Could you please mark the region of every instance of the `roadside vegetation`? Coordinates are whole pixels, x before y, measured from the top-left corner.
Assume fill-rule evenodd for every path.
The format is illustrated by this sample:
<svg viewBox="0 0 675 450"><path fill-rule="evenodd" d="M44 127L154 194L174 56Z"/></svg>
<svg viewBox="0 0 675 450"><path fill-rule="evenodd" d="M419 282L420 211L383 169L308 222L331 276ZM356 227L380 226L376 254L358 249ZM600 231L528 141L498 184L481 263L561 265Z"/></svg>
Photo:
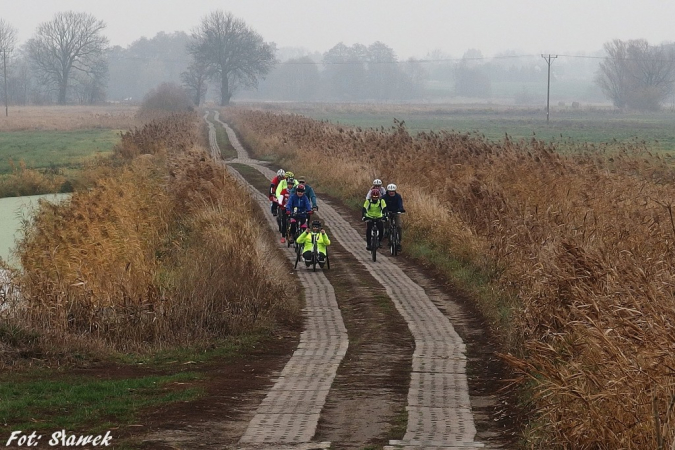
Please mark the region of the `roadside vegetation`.
<svg viewBox="0 0 675 450"><path fill-rule="evenodd" d="M229 139L227 132L221 123L217 122L213 122L215 127L216 136L216 140L218 144L219 148L221 152L221 156L223 160L233 159L237 157L237 153L235 149Z"/></svg>
<svg viewBox="0 0 675 450"><path fill-rule="evenodd" d="M283 290L283 280L267 275L263 261L274 261L278 258L261 237L263 229L251 215L252 208L244 189L236 196L237 183L198 146L200 124L197 115L173 115L162 121L154 121L124 134L116 152L115 169L96 179L94 188L74 192L69 202L55 204L45 203L24 230L24 238L16 248L24 271L16 272L14 280L21 293L21 307L14 308L10 318L14 324L37 332L46 339L41 343L136 351L169 345L208 344L213 339L272 327L277 320L291 320L297 310Z"/></svg>
<svg viewBox="0 0 675 450"><path fill-rule="evenodd" d="M630 144L643 144L652 152L675 152L675 129L672 125L675 118L675 110L670 108L657 112L620 111L609 107L580 107L551 105L550 122L546 123L546 111L540 107L512 106L493 104L464 105L432 104L403 105L345 104L271 103L267 104L250 104L251 108L280 112L290 112L337 125L352 127L389 129L394 118L405 122L406 129L412 136L423 132L438 131L478 134L495 143L504 139L506 135L515 140L534 138L555 145L558 152L576 151L581 144L601 147Z"/></svg>
<svg viewBox="0 0 675 450"><path fill-rule="evenodd" d="M69 200L54 204L43 202L32 218L24 223L23 238L15 249L22 269L7 268L13 288L3 296L0 313L0 383L7 388L0 391L0 417L5 428L25 427L30 418L41 418L40 428L81 429L133 423L140 411L149 406L192 399L204 394L198 385L201 374L191 365L241 355L282 328L298 325L301 297L295 286L268 268L285 264L269 240L245 188L206 153L203 120L195 112L165 112L123 133L110 156L99 158L82 169ZM66 378L67 371L102 365L125 366L119 379L82 377ZM87 414L76 413L83 407ZM54 405L61 405L56 415Z"/></svg>
<svg viewBox="0 0 675 450"><path fill-rule="evenodd" d="M138 124L130 107L97 108L93 107L26 107L10 109L10 115L0 121L0 197L10 197L54 193L71 192L79 186L90 186L91 178L86 172L102 164L101 160L110 158L123 130Z"/></svg>
<svg viewBox="0 0 675 450"><path fill-rule="evenodd" d="M675 196L675 171L666 156L650 153L645 142L601 144L574 143L561 153L555 143L526 139L489 140L479 134L436 131L410 133L403 122L379 129L352 128L309 119L298 115L232 108L223 111L251 150L285 168L304 173L315 187L356 206L374 177L397 184L406 202L405 241L407 250L450 270L459 286L473 293L479 309L503 344L503 358L513 366L529 421L523 435L523 447L537 449L596 448L670 448L675 441L674 412L675 394L673 341L675 265L672 245L675 240L672 201Z"/></svg>

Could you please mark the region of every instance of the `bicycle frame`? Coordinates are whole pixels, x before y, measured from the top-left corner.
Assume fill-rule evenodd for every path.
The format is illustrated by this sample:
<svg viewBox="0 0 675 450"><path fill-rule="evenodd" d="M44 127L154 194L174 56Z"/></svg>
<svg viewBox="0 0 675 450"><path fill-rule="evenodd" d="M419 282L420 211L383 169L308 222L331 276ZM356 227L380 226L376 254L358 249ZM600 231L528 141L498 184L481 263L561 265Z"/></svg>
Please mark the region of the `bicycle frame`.
<svg viewBox="0 0 675 450"><path fill-rule="evenodd" d="M291 221L295 221L296 220L290 217L287 217L286 222L286 233L287 247L290 247L291 243Z"/></svg>
<svg viewBox="0 0 675 450"><path fill-rule="evenodd" d="M311 233L312 243L312 256L313 260L312 263L313 267L313 271L316 271L316 266L318 262L319 251L318 250L318 233Z"/></svg>
<svg viewBox="0 0 675 450"><path fill-rule="evenodd" d="M368 221L372 222L370 238L371 254L372 259L374 262L376 261L377 249L379 245L379 230L377 226L377 223L382 221L381 217L377 219L368 218Z"/></svg>
<svg viewBox="0 0 675 450"><path fill-rule="evenodd" d="M389 242L390 254L395 257L398 253L398 249L400 244L400 236L399 231L394 218L394 214L401 214L397 212L389 212L387 216L388 229L389 235Z"/></svg>

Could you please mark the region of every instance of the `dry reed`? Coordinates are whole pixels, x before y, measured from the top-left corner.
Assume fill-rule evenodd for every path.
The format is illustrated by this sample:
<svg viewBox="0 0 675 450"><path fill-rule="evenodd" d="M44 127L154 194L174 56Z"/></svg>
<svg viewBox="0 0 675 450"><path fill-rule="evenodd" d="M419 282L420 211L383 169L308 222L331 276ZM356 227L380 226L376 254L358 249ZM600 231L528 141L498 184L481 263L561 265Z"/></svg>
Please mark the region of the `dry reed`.
<svg viewBox="0 0 675 450"><path fill-rule="evenodd" d="M2 326L24 329L41 337L33 343L44 351L58 352L60 348L95 348L121 351L151 349L173 345L206 345L224 336L261 330L271 330L281 321L296 321L300 307L294 285L288 286L274 269L285 263L263 237L267 231L253 214L256 209L244 188L198 146L202 124L196 114L166 118L125 134L116 153L129 161L114 170L112 165L102 170L93 188L74 193L70 201L55 205L44 202L32 221L26 225L18 250L23 270L14 274L14 281L21 291L21 302L1 314Z"/></svg>
<svg viewBox="0 0 675 450"><path fill-rule="evenodd" d="M675 258L675 222L672 212L675 172L666 159L648 154L639 144L619 147L580 145L576 154L560 155L553 145L534 140L490 142L474 134L430 132L412 136L398 122L390 129L349 129L293 115L232 108L224 112L242 136L260 154L277 155L289 169L306 174L314 184L348 199L362 198L373 177L396 182L406 201L408 238L419 239L487 268L504 293L519 299L511 308L508 326L498 320L497 306L483 305L483 312L506 337L505 357L522 376L519 382L532 393L532 418L526 436L528 449L619 449L670 448L675 442L673 411L675 388L673 343L675 339Z"/></svg>
<svg viewBox="0 0 675 450"><path fill-rule="evenodd" d="M97 128L108 129L128 129L141 124L136 117L138 106L126 105L104 105L70 106L9 106L8 116L0 115L0 131L41 130L72 130Z"/></svg>

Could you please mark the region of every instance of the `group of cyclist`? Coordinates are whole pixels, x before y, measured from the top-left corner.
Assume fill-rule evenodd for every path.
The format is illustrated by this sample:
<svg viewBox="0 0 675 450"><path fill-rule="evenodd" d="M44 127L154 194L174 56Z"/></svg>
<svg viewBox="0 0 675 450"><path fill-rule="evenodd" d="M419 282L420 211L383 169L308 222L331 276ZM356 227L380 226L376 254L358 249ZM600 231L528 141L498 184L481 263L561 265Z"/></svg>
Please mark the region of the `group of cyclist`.
<svg viewBox="0 0 675 450"><path fill-rule="evenodd" d="M312 251L312 234L318 234L316 240L319 252L318 263L322 268L326 257L326 246L331 244L320 220L312 220L311 227L307 227L307 222L311 214L318 210L317 200L313 188L306 183L305 177L301 176L295 177L294 173L279 169L271 182L269 194L272 215L276 216L281 236L281 243L293 242L299 227L302 231L297 237L296 244L303 244L303 257L307 266L311 265Z"/></svg>
<svg viewBox="0 0 675 450"><path fill-rule="evenodd" d="M307 265L311 265L312 234L318 234L316 240L319 252L319 263L322 268L326 257L326 246L330 245L330 240L327 235L320 220L313 220L308 228L307 222L312 213L318 210L317 200L313 188L306 183L305 177L301 176L296 177L294 173L280 168L270 183L269 198L271 205L271 213L276 216L281 236L281 243L292 242L299 227L302 232L297 236L296 244L304 244L303 257ZM402 236L400 213L405 212L401 195L397 191L397 187L394 183L387 185L385 190L381 179L375 179L372 186L367 192L365 202L362 209L362 220L367 222L366 234L367 250L371 250L371 245L381 246L381 241L385 234L384 220L394 220L400 237ZM370 242L372 226L376 226L378 230L379 241L375 244ZM402 251L399 244L398 251Z"/></svg>
<svg viewBox="0 0 675 450"><path fill-rule="evenodd" d="M386 237L384 223L385 220L392 220L397 228L399 239L402 239L402 223L400 214L405 212L401 195L397 191L397 186L394 184L388 184L385 190L381 179L375 179L371 187L366 195L366 199L362 209L362 221L367 221L366 235L367 249L369 252L374 244L381 248L382 237ZM378 243L371 243L371 232L374 225L378 230ZM402 251L400 243L397 246L397 251Z"/></svg>

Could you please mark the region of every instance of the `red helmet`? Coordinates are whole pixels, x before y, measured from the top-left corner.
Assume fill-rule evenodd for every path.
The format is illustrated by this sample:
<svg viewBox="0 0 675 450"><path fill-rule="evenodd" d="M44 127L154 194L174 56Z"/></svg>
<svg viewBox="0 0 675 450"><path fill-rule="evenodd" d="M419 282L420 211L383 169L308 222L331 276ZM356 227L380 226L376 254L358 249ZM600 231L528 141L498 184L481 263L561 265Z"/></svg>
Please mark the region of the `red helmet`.
<svg viewBox="0 0 675 450"><path fill-rule="evenodd" d="M371 192L371 197L380 197L380 190L378 189L372 189Z"/></svg>

